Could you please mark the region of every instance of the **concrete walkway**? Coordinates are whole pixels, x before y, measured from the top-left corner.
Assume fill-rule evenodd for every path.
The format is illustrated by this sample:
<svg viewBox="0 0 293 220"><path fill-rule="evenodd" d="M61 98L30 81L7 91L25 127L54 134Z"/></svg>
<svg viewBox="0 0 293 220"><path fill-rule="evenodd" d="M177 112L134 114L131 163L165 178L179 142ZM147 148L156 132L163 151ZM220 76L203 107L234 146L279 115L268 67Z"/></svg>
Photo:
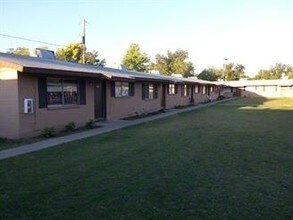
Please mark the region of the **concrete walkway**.
<svg viewBox="0 0 293 220"><path fill-rule="evenodd" d="M38 142L17 147L0 151L0 160L13 157L24 154L36 151L66 143L77 140L105 133L119 129L151 121L163 118L180 113L185 112L192 111L201 108L206 107L231 100L231 98L206 104L202 104L182 109L172 109L167 111L167 112L139 119L131 120L108 120L95 123L102 127L90 130L60 137L52 138L44 140Z"/></svg>

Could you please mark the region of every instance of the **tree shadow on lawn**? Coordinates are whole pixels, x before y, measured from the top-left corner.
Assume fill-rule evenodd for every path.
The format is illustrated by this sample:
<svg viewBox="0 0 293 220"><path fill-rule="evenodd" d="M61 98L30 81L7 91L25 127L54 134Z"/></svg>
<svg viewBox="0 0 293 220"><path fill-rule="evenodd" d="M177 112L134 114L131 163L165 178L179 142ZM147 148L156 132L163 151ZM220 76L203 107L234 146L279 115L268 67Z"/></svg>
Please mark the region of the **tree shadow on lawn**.
<svg viewBox="0 0 293 220"><path fill-rule="evenodd" d="M293 115L291 111L258 108L270 100L239 99L175 116L165 119L74 142L60 148L53 148L1 162L0 170L2 183L0 189L3 201L0 211L5 219L28 218L38 218L42 213L42 218L58 218L68 219L77 218L96 219L100 218L109 219L253 219L290 219L292 215L292 155L292 128L291 123ZM242 108L250 105L252 109ZM178 126L183 131L177 130Z"/></svg>

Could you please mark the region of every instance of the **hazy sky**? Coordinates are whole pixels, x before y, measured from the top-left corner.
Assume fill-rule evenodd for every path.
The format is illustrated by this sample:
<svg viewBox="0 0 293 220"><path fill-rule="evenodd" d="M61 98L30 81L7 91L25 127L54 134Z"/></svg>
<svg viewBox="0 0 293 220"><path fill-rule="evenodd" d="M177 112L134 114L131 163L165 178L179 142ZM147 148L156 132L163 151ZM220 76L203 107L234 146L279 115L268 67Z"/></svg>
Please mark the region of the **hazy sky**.
<svg viewBox="0 0 293 220"><path fill-rule="evenodd" d="M156 53L164 53L168 50L182 49L189 51L189 56L195 67L195 71L199 73L203 68L210 66L220 67L224 62L225 57L231 62L244 64L249 75L255 74L260 68L268 68L277 62L281 62L293 65L293 0L287 0L156 0L67 0L36 0L0 0L0 34L7 34L64 45L80 41L81 21L85 18L88 22L86 29L86 41L88 49L98 51L101 58L105 58L108 66L117 67L121 62L122 57L131 43L138 43L143 51L153 58ZM6 52L8 48L23 47L28 47L32 48L45 45L41 44L0 36L0 52ZM49 46L49 49L55 50L59 47Z"/></svg>

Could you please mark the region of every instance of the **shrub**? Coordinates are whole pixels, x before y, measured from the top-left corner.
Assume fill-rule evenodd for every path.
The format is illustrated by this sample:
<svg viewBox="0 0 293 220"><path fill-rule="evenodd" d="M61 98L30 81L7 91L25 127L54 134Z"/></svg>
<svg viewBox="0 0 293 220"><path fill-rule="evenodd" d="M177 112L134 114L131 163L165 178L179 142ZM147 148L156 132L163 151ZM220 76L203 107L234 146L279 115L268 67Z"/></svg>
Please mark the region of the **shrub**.
<svg viewBox="0 0 293 220"><path fill-rule="evenodd" d="M68 131L74 131L76 129L76 125L75 122L70 122L65 126L65 130Z"/></svg>
<svg viewBox="0 0 293 220"><path fill-rule="evenodd" d="M44 137L48 137L46 138L53 137L57 134L56 133L55 128L53 127L46 127L48 128L44 128L42 131L42 134L40 134Z"/></svg>
<svg viewBox="0 0 293 220"><path fill-rule="evenodd" d="M94 119L92 119L88 120L85 124L85 127L88 129L92 129L96 126L95 121Z"/></svg>

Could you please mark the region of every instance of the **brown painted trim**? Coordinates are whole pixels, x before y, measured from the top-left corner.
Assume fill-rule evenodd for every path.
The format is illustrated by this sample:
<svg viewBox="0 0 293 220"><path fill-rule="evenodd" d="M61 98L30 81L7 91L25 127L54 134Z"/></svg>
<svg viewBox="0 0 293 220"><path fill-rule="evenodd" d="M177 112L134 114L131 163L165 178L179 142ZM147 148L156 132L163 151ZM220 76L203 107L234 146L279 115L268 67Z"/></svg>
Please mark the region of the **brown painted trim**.
<svg viewBox="0 0 293 220"><path fill-rule="evenodd" d="M84 77L88 77L101 78L101 76L104 76L100 73L96 74L97 73L88 73L82 72L66 71L62 70L48 69L39 68L27 67L23 67L23 72L26 73L40 75L40 74L51 75L56 75L61 76L59 75L65 76L69 76Z"/></svg>
<svg viewBox="0 0 293 220"><path fill-rule="evenodd" d="M106 79L111 81L115 81L130 82L135 82L135 79L128 78L118 77L113 77L109 78L104 76L101 77L104 79Z"/></svg>
<svg viewBox="0 0 293 220"><path fill-rule="evenodd" d="M135 79L135 81L139 82L143 81L144 82L159 82L163 83L164 82L168 83L171 81L167 80L153 79L147 78L143 78L139 77L139 78L134 77Z"/></svg>

